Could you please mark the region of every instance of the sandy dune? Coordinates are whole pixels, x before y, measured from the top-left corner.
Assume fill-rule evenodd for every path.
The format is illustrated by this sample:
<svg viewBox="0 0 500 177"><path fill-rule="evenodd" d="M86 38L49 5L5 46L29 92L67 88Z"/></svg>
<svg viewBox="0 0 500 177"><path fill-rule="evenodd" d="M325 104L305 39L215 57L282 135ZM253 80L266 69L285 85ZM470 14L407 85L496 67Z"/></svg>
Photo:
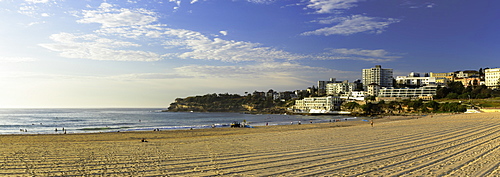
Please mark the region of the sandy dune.
<svg viewBox="0 0 500 177"><path fill-rule="evenodd" d="M373 128L366 122L351 122L263 127L244 129L227 128L177 131L50 135L10 135L0 136L0 176L138 176L324 176L500 176L500 113L482 113L476 114L437 115L412 119L395 117L375 120ZM141 142L141 138L146 138L147 142Z"/></svg>

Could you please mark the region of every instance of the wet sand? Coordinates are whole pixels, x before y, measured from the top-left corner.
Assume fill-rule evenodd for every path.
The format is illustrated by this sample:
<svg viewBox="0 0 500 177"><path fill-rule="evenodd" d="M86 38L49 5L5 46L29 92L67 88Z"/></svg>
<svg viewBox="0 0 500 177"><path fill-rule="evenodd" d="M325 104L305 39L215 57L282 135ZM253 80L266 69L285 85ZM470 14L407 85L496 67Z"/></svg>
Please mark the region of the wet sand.
<svg viewBox="0 0 500 177"><path fill-rule="evenodd" d="M360 121L261 127L251 128L224 128L189 130L82 134L28 135L0 135L0 176L215 176L219 175L226 176L500 176L500 113L480 113L478 114L449 114L420 117L413 116L403 117L389 117L374 120L374 128L367 122ZM143 138L148 142L141 142Z"/></svg>

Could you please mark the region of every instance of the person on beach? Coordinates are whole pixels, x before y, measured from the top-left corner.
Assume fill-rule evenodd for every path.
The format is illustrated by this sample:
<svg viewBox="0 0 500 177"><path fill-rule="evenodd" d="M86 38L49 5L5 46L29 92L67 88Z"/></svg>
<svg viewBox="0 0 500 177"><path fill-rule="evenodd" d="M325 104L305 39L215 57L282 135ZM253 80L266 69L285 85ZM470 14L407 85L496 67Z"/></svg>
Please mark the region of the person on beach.
<svg viewBox="0 0 500 177"><path fill-rule="evenodd" d="M144 139L144 138L140 141L143 142L149 142Z"/></svg>
<svg viewBox="0 0 500 177"><path fill-rule="evenodd" d="M370 123L371 127L375 126L372 124L374 124L372 119L371 121L370 119Z"/></svg>

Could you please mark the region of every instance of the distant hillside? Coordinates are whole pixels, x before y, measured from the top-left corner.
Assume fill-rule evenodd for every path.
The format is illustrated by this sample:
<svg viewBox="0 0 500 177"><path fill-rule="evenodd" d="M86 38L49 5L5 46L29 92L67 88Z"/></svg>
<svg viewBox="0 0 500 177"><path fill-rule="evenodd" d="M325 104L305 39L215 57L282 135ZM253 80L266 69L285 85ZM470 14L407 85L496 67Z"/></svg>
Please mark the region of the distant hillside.
<svg viewBox="0 0 500 177"><path fill-rule="evenodd" d="M275 114L280 113L286 113L286 107L294 102L286 102L276 101L271 98L261 97L263 96L253 95L241 96L237 94L213 94L209 94L202 96L198 96L183 98L177 98L174 103L170 104L168 111L171 112L233 112L260 113L271 113Z"/></svg>

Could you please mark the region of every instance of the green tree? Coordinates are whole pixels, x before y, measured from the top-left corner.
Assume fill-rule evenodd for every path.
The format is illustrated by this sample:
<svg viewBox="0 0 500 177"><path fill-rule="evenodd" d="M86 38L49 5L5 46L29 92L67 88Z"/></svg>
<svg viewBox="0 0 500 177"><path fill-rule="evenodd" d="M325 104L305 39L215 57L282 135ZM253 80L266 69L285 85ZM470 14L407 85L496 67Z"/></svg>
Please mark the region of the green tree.
<svg viewBox="0 0 500 177"><path fill-rule="evenodd" d="M356 109L360 108L360 105L358 103L354 102L347 102L349 103L345 103L344 107L348 110L351 111L355 110Z"/></svg>
<svg viewBox="0 0 500 177"><path fill-rule="evenodd" d="M446 87L438 86L436 93L437 94L433 97L436 99L438 99L445 98L450 92L450 90Z"/></svg>
<svg viewBox="0 0 500 177"><path fill-rule="evenodd" d="M438 102L431 100L433 101L430 101L424 104L423 108L425 108L426 113L427 111L431 112L435 112L439 109L440 105Z"/></svg>
<svg viewBox="0 0 500 177"><path fill-rule="evenodd" d="M463 84L461 83L463 82L448 82L448 87L450 90L450 92L460 94L462 94L464 89L465 89Z"/></svg>
<svg viewBox="0 0 500 177"><path fill-rule="evenodd" d="M457 93L451 92L453 93L449 93L446 97L446 98L451 99L457 99L459 95Z"/></svg>
<svg viewBox="0 0 500 177"><path fill-rule="evenodd" d="M377 104L374 104L370 102L366 103L366 104L362 106L363 112L364 110L365 114L371 115L376 114L380 112L379 108Z"/></svg>

